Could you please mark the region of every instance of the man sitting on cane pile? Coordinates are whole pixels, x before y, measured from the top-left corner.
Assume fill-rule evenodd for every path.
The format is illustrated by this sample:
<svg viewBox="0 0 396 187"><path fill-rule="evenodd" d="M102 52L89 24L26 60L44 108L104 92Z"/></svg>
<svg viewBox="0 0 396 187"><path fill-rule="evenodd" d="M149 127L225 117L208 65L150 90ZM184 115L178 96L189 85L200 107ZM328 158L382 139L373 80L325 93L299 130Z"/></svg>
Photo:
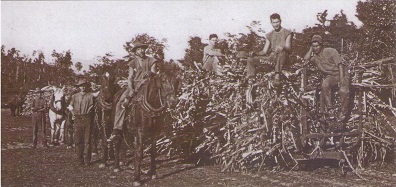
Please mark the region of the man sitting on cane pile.
<svg viewBox="0 0 396 187"><path fill-rule="evenodd" d="M264 48L262 51L256 53L254 52L250 52L249 55L250 56L247 60L247 78L253 80L256 75L256 68L260 68L261 62L267 60L271 61L275 61L275 78L273 82L274 86L280 86L280 74L283 68L283 66L288 57L289 52L290 53L291 49L293 33L289 30L282 28L280 14L275 13L270 16L271 23L274 29L274 30L266 35L266 40Z"/></svg>
<svg viewBox="0 0 396 187"><path fill-rule="evenodd" d="M338 86L341 103L341 112L338 117L338 122L345 122L348 110L349 104L349 74L346 67L343 63L340 55L335 48L324 48L322 38L320 35L313 35L311 42L311 46L309 50L304 57L304 59L309 60L315 63L319 70L325 77L322 83L321 89L320 106L320 111L322 114L326 114L325 107L326 105L327 109L327 113L328 112L334 109L332 102L332 90Z"/></svg>

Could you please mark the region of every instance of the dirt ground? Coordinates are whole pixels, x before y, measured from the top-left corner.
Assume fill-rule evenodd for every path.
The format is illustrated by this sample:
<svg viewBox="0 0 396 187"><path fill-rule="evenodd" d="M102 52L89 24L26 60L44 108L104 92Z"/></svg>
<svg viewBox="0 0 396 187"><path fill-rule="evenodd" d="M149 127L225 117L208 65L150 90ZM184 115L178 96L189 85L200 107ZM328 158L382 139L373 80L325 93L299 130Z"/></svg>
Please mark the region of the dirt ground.
<svg viewBox="0 0 396 187"><path fill-rule="evenodd" d="M63 145L47 148L42 147L40 143L37 149L30 149L32 138L32 129L29 117L11 117L9 110L1 109L1 186L121 186L132 186L132 169L128 166L123 166L121 173L114 173L111 167L102 169L99 169L97 162L89 166L79 166L75 163L74 150L68 149ZM245 187L250 186L396 186L396 167L390 163L380 168L373 166L364 170L359 170L359 174L367 180L362 180L353 173L348 173L346 177L341 177L338 168L323 168L312 171L264 171L246 174L238 173L227 173L221 172L220 168L216 166L196 166L190 163L185 163L178 159L161 156L159 160L158 170L159 178L156 180L149 180L147 175L143 175L143 186L163 186L167 187L184 186L241 186ZM94 161L100 159L96 156L93 156ZM145 164L143 169L147 169L148 165ZM49 135L49 128L46 133Z"/></svg>

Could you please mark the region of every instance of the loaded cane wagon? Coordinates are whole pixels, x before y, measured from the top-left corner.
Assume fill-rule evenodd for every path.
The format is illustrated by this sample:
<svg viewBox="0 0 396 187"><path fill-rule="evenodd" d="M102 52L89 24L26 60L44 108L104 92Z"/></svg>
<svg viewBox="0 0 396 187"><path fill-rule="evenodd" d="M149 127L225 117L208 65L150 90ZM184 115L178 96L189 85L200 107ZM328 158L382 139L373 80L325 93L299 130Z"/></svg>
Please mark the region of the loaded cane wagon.
<svg viewBox="0 0 396 187"><path fill-rule="evenodd" d="M359 164L361 167L361 161L363 156L364 142L365 136L370 135L385 144L392 145L391 141L378 137L364 130L365 119L369 113L367 110L366 97L367 85L361 83L365 69L379 65L375 62L368 65L355 66L349 70L354 77L350 87L351 92L349 105L350 111L346 121L341 121L337 120L340 106L339 97L335 97L336 103L336 107L328 111L324 114L319 112L319 108L321 104L320 93L320 88L316 88L311 92L314 92L313 100L301 98L301 105L300 132L298 136L297 148L294 152L293 157L300 168L304 168L313 163L322 163L325 161L334 161L338 163L342 176L346 176L347 171L354 171L360 177L355 169ZM305 92L309 91L307 67L305 65L302 70L301 81L301 91ZM391 58L380 61L388 61L393 59Z"/></svg>

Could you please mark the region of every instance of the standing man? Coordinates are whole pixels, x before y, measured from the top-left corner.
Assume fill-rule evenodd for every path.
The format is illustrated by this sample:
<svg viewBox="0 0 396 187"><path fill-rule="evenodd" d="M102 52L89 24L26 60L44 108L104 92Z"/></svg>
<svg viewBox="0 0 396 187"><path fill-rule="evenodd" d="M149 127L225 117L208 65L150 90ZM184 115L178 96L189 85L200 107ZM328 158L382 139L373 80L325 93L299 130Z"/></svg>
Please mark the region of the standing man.
<svg viewBox="0 0 396 187"><path fill-rule="evenodd" d="M44 147L48 147L46 139L46 117L47 105L45 100L43 97L43 92L40 88L36 88L35 92L37 95L32 104L31 109L33 113L32 115L33 133L33 148L35 149L37 146L38 130L41 129L43 136L42 143Z"/></svg>
<svg viewBox="0 0 396 187"><path fill-rule="evenodd" d="M91 84L84 79L80 79L78 83L74 86L79 87L80 92L73 95L72 96L70 103L68 108L71 112L75 125L75 130L74 137L76 149L77 158L80 165L89 165L91 160L91 138L93 122L93 114L94 98L94 94L89 92L90 85Z"/></svg>
<svg viewBox="0 0 396 187"><path fill-rule="evenodd" d="M322 88L320 100L320 111L322 114L325 113L325 105L329 109L333 109L332 98L331 100L332 94L331 92L333 88L338 87L341 103L341 113L339 114L338 121L343 123L346 119L349 105L349 74L343 63L340 55L335 48L324 48L323 46L322 37L319 35L313 35L311 42L311 46L309 50L304 57L304 59L309 60L315 63L319 70L325 77L322 83Z"/></svg>
<svg viewBox="0 0 396 187"><path fill-rule="evenodd" d="M128 86L127 88L117 103L115 113L114 126L112 134L107 141L112 142L115 138L119 137L122 131L124 126L125 112L125 108L128 106L131 99L139 89L142 84L144 83L147 78L151 76L156 75L157 69L157 61L155 58L149 57L145 55L145 51L148 47L148 45L139 42L135 42L132 51L134 54L134 58L129 61L129 65Z"/></svg>
<svg viewBox="0 0 396 187"><path fill-rule="evenodd" d="M274 30L266 35L266 40L264 48L262 51L256 53L252 52L248 55L250 56L247 60L247 79L253 79L256 75L256 68L260 68L260 61L266 60L275 61L275 77L274 82L273 80L274 85L280 85L280 74L283 68L283 65L288 58L288 54L290 54L292 46L292 38L293 33L289 30L282 28L280 14L275 13L270 16L270 20Z"/></svg>
<svg viewBox="0 0 396 187"><path fill-rule="evenodd" d="M218 58L225 57L225 55L221 53L220 49L215 49L215 45L216 45L218 40L218 36L215 34L211 34L209 37L209 45L208 45L204 47L203 64L203 69L204 69L210 72L215 72L217 76L218 75L222 75L221 74L219 65L220 59Z"/></svg>

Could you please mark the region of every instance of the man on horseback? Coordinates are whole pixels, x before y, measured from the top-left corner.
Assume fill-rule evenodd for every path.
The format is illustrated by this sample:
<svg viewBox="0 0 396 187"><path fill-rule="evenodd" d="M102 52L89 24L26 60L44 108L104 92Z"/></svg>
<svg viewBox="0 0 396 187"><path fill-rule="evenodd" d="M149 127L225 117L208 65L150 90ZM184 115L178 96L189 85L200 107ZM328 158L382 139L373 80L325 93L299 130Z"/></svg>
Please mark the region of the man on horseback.
<svg viewBox="0 0 396 187"><path fill-rule="evenodd" d="M253 79L256 75L256 68L259 68L261 65L261 61L265 61L267 60L271 61L275 61L275 73L274 85L280 85L280 74L282 70L284 64L288 57L288 55L291 51L292 38L293 33L289 30L282 28L280 14L275 13L270 16L270 20L274 30L266 35L266 40L265 45L262 51L256 53L251 51L249 55L250 56L247 60L247 79Z"/></svg>
<svg viewBox="0 0 396 187"><path fill-rule="evenodd" d="M125 116L125 108L128 106L131 99L139 89L140 87L145 81L149 77L155 75L157 70L156 66L157 60L154 58L146 56L145 51L148 47L148 45L139 42L135 42L132 51L134 54L134 58L129 61L129 65L128 86L124 93L122 95L117 103L115 113L114 126L112 134L107 141L112 142L115 138L119 137L123 129Z"/></svg>
<svg viewBox="0 0 396 187"><path fill-rule="evenodd" d="M346 120L349 104L349 74L346 67L343 63L340 55L335 48L323 48L322 36L318 35L313 35L311 42L311 46L309 50L304 57L304 59L309 60L315 63L319 70L325 77L322 83L321 97L320 102L320 111L323 115L325 112L325 105L328 110L328 112L334 108L332 102L331 95L332 97L332 90L335 86L339 88L339 92L341 103L341 112L338 118L338 122L342 122Z"/></svg>

